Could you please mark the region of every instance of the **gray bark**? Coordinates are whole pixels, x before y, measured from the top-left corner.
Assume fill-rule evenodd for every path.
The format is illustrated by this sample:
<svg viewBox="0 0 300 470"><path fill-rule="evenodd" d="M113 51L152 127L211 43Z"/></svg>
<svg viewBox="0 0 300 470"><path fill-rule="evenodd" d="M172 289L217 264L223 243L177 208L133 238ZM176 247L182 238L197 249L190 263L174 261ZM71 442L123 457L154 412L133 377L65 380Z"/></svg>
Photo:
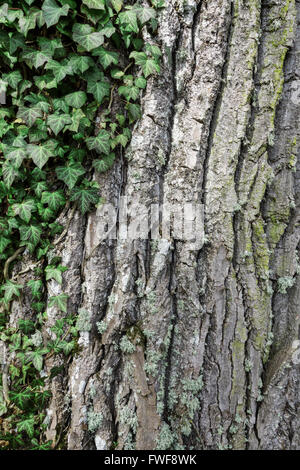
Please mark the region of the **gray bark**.
<svg viewBox="0 0 300 470"><path fill-rule="evenodd" d="M53 356L46 363L46 372L54 365L64 365L64 371L49 383L53 395L49 405L47 438L60 441L60 447L71 449L262 449L300 449L299 398L300 347L299 334L300 265L298 259L300 232L300 167L298 162L300 130L300 4L294 0L189 0L185 1L169 0L160 14L158 35L152 39L164 50L162 73L149 81L142 98L142 117L134 128L130 146L110 171L97 178L106 201L117 207L120 196L127 196L129 221L135 220L136 204L203 203L205 218L205 244L200 249L173 237L156 241L122 239L118 231L116 240L100 240L98 235L103 223L101 207L85 218L75 211L66 236L55 248L55 253L69 269L65 273L62 287L53 280L46 285L48 297L63 292L69 293L68 312L83 309L91 314L91 330L80 333L78 352L68 362ZM22 308L14 301L11 323L20 315L30 315L30 296L22 298ZM51 334L50 327L63 314L49 306L45 338ZM127 352L120 346L126 337L135 347L133 352ZM100 335L96 323L102 321L105 329ZM65 225L71 211L61 217ZM95 433L91 421L98 419ZM15 268L16 273L23 268L20 262Z"/></svg>

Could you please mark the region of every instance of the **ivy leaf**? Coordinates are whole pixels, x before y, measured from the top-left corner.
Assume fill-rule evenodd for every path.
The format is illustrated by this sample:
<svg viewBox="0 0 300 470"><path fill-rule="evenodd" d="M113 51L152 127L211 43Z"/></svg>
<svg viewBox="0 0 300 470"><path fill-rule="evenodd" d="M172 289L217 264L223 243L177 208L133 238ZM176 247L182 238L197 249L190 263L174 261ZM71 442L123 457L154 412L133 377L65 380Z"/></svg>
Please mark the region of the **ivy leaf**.
<svg viewBox="0 0 300 470"><path fill-rule="evenodd" d="M67 294L63 293L56 296L51 297L49 300L49 307L56 307L65 313L67 313L67 301L69 296Z"/></svg>
<svg viewBox="0 0 300 470"><path fill-rule="evenodd" d="M51 59L52 58L48 55L40 51L37 51L33 49L27 49L29 50L25 50L21 55L21 58L24 59L28 66L31 68L33 67L38 68L45 64L45 63Z"/></svg>
<svg viewBox="0 0 300 470"><path fill-rule="evenodd" d="M142 7L140 8L136 8L135 11L137 14L137 16L142 25L143 25L150 20L155 18L156 17L156 13L154 9L152 8L146 7Z"/></svg>
<svg viewBox="0 0 300 470"><path fill-rule="evenodd" d="M93 94L97 102L97 103L101 104L104 97L109 96L110 92L110 86L108 82L104 81L98 81L96 82L90 81L88 82L87 91L92 94Z"/></svg>
<svg viewBox="0 0 300 470"><path fill-rule="evenodd" d="M136 64L141 66L144 74L146 78L151 74L155 74L160 72L160 67L158 63L153 59L149 58L148 57L145 53L142 52L132 51L129 57L134 59Z"/></svg>
<svg viewBox="0 0 300 470"><path fill-rule="evenodd" d="M82 91L78 91L78 92L71 93L65 96L65 100L68 105L73 107L74 108L80 108L86 103L87 97L86 93Z"/></svg>
<svg viewBox="0 0 300 470"><path fill-rule="evenodd" d="M17 423L17 428L18 432L25 432L31 439L34 435L34 417L31 417Z"/></svg>
<svg viewBox="0 0 300 470"><path fill-rule="evenodd" d="M16 89L18 85L18 84L23 78L20 72L20 71L16 70L18 71L14 71L7 74L3 74L2 77L3 80L8 83L8 84L11 88Z"/></svg>
<svg viewBox="0 0 300 470"><path fill-rule="evenodd" d="M135 86L142 89L146 88L147 81L146 80L144 77L139 77L135 79Z"/></svg>
<svg viewBox="0 0 300 470"><path fill-rule="evenodd" d="M94 28L86 24L75 23L73 27L73 40L76 42L88 51L90 51L102 45L104 41L104 35L100 32L94 32Z"/></svg>
<svg viewBox="0 0 300 470"><path fill-rule="evenodd" d="M36 351L29 352L28 355L28 360L30 360L33 364L34 367L39 371L41 371L43 367L43 358L42 351L38 350L34 350Z"/></svg>
<svg viewBox="0 0 300 470"><path fill-rule="evenodd" d="M27 223L29 222L31 217L31 213L36 210L35 202L31 199L29 200L20 202L22 203L13 204L12 208L15 214L15 215L19 215L21 219L25 221Z"/></svg>
<svg viewBox="0 0 300 470"><path fill-rule="evenodd" d="M115 160L115 155L114 153L110 153L109 155L100 160L101 159L95 160L93 162L93 166L98 173L99 171L99 173L107 171L113 164Z"/></svg>
<svg viewBox="0 0 300 470"><path fill-rule="evenodd" d="M119 58L118 53L106 50L105 48L101 47L97 52L97 53L92 54L99 56L99 60L104 69L106 69L112 64L116 65L117 63L118 65Z"/></svg>
<svg viewBox="0 0 300 470"><path fill-rule="evenodd" d="M116 12L119 13L121 10L123 6L123 0L111 0L111 3Z"/></svg>
<svg viewBox="0 0 300 470"><path fill-rule="evenodd" d="M56 82L59 82L63 80L66 76L67 75L71 75L73 74L73 70L69 62L64 64L52 59L50 60L49 60L45 67L46 70L51 70L53 74L55 77Z"/></svg>
<svg viewBox="0 0 300 470"><path fill-rule="evenodd" d="M42 230L39 226L33 225L29 225L31 226L21 226L19 229L20 233L20 237L22 241L27 241L34 246L36 246L40 240L42 234Z"/></svg>
<svg viewBox="0 0 300 470"><path fill-rule="evenodd" d="M140 90L139 88L134 86L130 86L126 87L127 86L121 86L120 88L119 86L118 92L120 96L125 96L126 100L129 101L130 99L135 100L139 97Z"/></svg>
<svg viewBox="0 0 300 470"><path fill-rule="evenodd" d="M92 204L96 204L100 201L99 190L96 188L91 187L93 188L74 188L73 191L71 198L71 201L77 201L78 206L82 213L83 214L85 214L90 208Z"/></svg>
<svg viewBox="0 0 300 470"><path fill-rule="evenodd" d="M79 163L73 162L68 165L68 166L56 168L56 172L58 179L62 180L68 187L69 189L73 189L77 182L78 178L84 174L85 174L85 170L81 164Z"/></svg>
<svg viewBox="0 0 300 470"><path fill-rule="evenodd" d="M26 157L27 155L25 149L21 147L18 147L13 150L12 150L7 154L4 156L8 159L6 160L10 160L16 168L19 168Z"/></svg>
<svg viewBox="0 0 300 470"><path fill-rule="evenodd" d="M105 10L105 1L103 0L83 0L82 3L88 6L88 8L92 9Z"/></svg>
<svg viewBox="0 0 300 470"><path fill-rule="evenodd" d="M57 267L50 265L48 265L45 269L46 276L46 280L50 280L53 279L61 285L62 283L62 272L63 272L68 269L65 267L59 266L61 267Z"/></svg>
<svg viewBox="0 0 300 470"><path fill-rule="evenodd" d="M71 117L67 114L61 114L55 113L53 114L48 116L47 121L47 123L51 129L54 133L56 136L68 123L69 125L72 121Z"/></svg>
<svg viewBox="0 0 300 470"><path fill-rule="evenodd" d="M10 397L11 401L17 405L18 407L19 408L23 410L25 409L28 403L32 398L32 392L28 389L24 389L23 391L17 392L11 391L10 393Z"/></svg>
<svg viewBox="0 0 300 470"><path fill-rule="evenodd" d="M141 116L141 110L139 105L131 103L128 103L127 107L129 114L130 122L132 122L140 118Z"/></svg>
<svg viewBox="0 0 300 470"><path fill-rule="evenodd" d="M10 243L11 243L11 240L8 239L2 236L0 236L0 253L2 254Z"/></svg>
<svg viewBox="0 0 300 470"><path fill-rule="evenodd" d="M33 161L37 166L37 167L41 169L54 154L53 150L48 146L46 144L42 145L28 144L26 149L28 155Z"/></svg>
<svg viewBox="0 0 300 470"><path fill-rule="evenodd" d="M6 281L6 282L2 287L1 289L4 290L5 294L4 293L4 298L6 302L10 302L14 296L19 297L20 295L20 291L23 287L23 285L10 281Z"/></svg>
<svg viewBox="0 0 300 470"><path fill-rule="evenodd" d="M103 130L100 130L100 131L96 137L90 137L86 139L86 143L89 150L95 150L99 153L103 153L107 155L109 154L110 150L110 135L107 131Z"/></svg>
<svg viewBox="0 0 300 470"><path fill-rule="evenodd" d="M68 13L69 9L69 5L67 4L63 5L63 7L59 7L55 1L53 0L45 0L42 6L43 17L44 17L46 24L48 28L53 25L57 24L61 16L66 16Z"/></svg>
<svg viewBox="0 0 300 470"><path fill-rule="evenodd" d="M53 211L57 211L58 208L64 205L66 201L62 191L58 191L50 192L46 191L42 193L42 197L41 201L44 205L46 203Z"/></svg>
<svg viewBox="0 0 300 470"><path fill-rule="evenodd" d="M137 33L139 32L139 29L137 21L137 15L135 10L130 9L126 11L119 14L119 20L122 25L127 25L129 26L129 30L134 32Z"/></svg>
<svg viewBox="0 0 300 470"><path fill-rule="evenodd" d="M73 340L69 342L63 341L65 342L62 342L63 351L65 355L67 355L71 353L75 346L75 342Z"/></svg>
<svg viewBox="0 0 300 470"><path fill-rule="evenodd" d="M18 177L20 174L16 166L14 165L9 161L5 161L2 167L2 171L3 179L5 183L8 188L11 187L12 184L16 177Z"/></svg>
<svg viewBox="0 0 300 470"><path fill-rule="evenodd" d="M31 185L36 195L40 198L42 194L42 192L47 190L47 183L44 181L36 181L38 182L33 182L32 185Z"/></svg>
<svg viewBox="0 0 300 470"><path fill-rule="evenodd" d="M80 71L79 72L83 73L91 67L95 66L94 60L91 57L87 56L81 56L77 55L70 58L69 64L74 72Z"/></svg>
<svg viewBox="0 0 300 470"><path fill-rule="evenodd" d="M29 280L27 284L30 288L31 289L31 293L33 297L39 299L43 290L43 282L40 280Z"/></svg>
<svg viewBox="0 0 300 470"><path fill-rule="evenodd" d="M36 120L38 118L42 117L43 114L41 109L37 106L31 107L20 106L17 114L17 118L19 118L23 120L29 127L32 127Z"/></svg>

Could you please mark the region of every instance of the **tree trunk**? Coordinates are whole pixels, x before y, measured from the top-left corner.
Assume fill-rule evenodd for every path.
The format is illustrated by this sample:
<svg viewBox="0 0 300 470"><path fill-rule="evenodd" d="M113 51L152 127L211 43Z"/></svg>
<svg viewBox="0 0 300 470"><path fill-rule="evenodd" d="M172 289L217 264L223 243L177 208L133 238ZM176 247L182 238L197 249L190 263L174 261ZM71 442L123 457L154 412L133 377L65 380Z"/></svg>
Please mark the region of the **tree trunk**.
<svg viewBox="0 0 300 470"><path fill-rule="evenodd" d="M105 215L101 207L86 217L70 210L60 217L64 225L70 222L66 236L55 246L55 254L68 269L63 275L62 287L53 280L47 282L48 297L64 292L69 294L68 313L77 313L89 324L82 327L76 353L69 361L52 355L45 363L46 372L63 365L61 372L49 382L52 396L47 413L47 438L67 449L300 449L299 374L300 370L299 311L300 288L298 256L300 233L300 167L298 161L300 130L300 3L294 0L169 0L160 12L158 35L151 39L163 49L162 74L150 79L142 98L142 117L135 126L130 146L109 171L97 177L103 198L114 207L119 207L115 237L101 238ZM127 198L127 220L133 223L139 206L203 204L205 237L203 247L174 236L132 240L121 233L120 196ZM30 295L13 304L12 322L30 312ZM48 307L47 335L57 319L64 315L54 307ZM27 266L24 260L14 268L16 273Z"/></svg>

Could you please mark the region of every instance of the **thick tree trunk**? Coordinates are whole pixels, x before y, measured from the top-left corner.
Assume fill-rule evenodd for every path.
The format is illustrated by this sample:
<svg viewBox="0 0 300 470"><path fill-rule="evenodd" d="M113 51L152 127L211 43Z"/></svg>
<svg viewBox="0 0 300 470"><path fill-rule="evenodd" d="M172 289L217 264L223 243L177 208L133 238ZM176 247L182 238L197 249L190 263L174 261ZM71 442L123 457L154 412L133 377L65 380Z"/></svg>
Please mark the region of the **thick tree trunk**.
<svg viewBox="0 0 300 470"><path fill-rule="evenodd" d="M300 288L298 256L300 233L300 167L298 162L300 102L300 4L294 0L169 0L160 12L158 36L148 39L159 44L164 52L162 74L150 80L142 99L142 117L134 129L130 146L111 170L97 178L105 201L117 208L121 196L127 196L129 222L135 220L137 205L202 203L204 207L205 244L198 247L175 236L153 240L122 238L117 224L116 239L101 240L104 215L101 208L85 218L75 211L66 236L55 248L55 253L69 269L65 273L62 287L53 280L47 283L48 297L63 292L69 293L68 310L90 318L90 326L80 333L78 352L68 362L53 356L46 361L46 370L62 365L64 370L49 383L53 395L49 405L47 438L60 441L60 447L71 449L295 449L300 448L299 374L300 370L299 311ZM22 307L14 301L11 322L30 311L30 297L23 296ZM49 306L46 336L61 312ZM70 211L61 218L66 225ZM22 269L20 262L14 272Z"/></svg>

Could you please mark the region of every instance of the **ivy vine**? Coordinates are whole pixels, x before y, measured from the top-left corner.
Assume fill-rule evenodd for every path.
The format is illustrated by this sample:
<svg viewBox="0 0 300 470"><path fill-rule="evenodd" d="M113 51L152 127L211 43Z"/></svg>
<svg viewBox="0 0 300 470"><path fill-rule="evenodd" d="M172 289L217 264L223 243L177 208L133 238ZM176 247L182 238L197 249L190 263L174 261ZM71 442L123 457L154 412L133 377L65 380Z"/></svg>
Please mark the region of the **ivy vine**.
<svg viewBox="0 0 300 470"><path fill-rule="evenodd" d="M101 202L101 189L92 177L93 172L103 172L112 167L121 147L126 147L131 137L131 126L140 116L139 96L150 76L159 73L161 51L157 45L145 43L141 34L144 27L154 34L157 28L156 10L163 7L163 0L154 0L146 8L140 1L106 0L85 0L78 2L71 0L8 0L0 6L0 54L2 62L0 84L0 206L0 262L2 266L0 309L0 338L14 358L8 366L2 357L2 376L0 389L0 433L0 448L49 449L53 443L43 441L43 431L46 426L44 409L51 394L44 385L59 372L55 366L47 378L43 372L44 360L54 354L75 354L78 331L75 314L67 315L67 295L62 293L49 299L48 306L55 306L67 316L58 320L52 330L54 339L44 338L41 331L46 318L44 282L52 279L62 285L62 274L67 268L60 264L60 259L49 257L55 235L64 236L64 227L57 223L57 216L67 205L86 213ZM23 285L11 278L12 263L26 250L37 258L33 279ZM25 289L29 290L32 300L33 318L20 320L15 328L8 324L11 302L20 296Z"/></svg>

